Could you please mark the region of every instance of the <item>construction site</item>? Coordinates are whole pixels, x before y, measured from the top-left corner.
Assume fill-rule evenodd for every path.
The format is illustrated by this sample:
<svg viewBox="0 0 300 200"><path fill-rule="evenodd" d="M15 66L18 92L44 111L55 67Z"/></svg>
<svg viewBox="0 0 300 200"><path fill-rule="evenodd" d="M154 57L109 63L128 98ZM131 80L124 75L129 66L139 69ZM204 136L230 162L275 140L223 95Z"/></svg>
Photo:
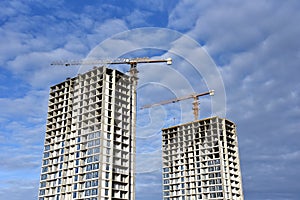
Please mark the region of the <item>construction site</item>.
<svg viewBox="0 0 300 200"><path fill-rule="evenodd" d="M172 64L172 58L164 59L136 58L131 59L121 58L107 61L100 60L63 62L55 62L51 65L58 66L89 65L99 66L55 85L50 88L46 129L38 198L42 200L69 200L73 199L96 200L132 200L136 199L136 139L137 107L138 63ZM213 96L216 91L212 89L206 92L189 94L185 96L145 105L141 109L146 109L186 100L193 99L192 108L194 119L193 121L168 127L162 129L162 184L163 200L185 200L210 199L243 200L243 195L236 126L232 121L215 116L203 119L199 119L199 98L203 96ZM131 66L127 74L106 65L124 65L123 64Z"/></svg>

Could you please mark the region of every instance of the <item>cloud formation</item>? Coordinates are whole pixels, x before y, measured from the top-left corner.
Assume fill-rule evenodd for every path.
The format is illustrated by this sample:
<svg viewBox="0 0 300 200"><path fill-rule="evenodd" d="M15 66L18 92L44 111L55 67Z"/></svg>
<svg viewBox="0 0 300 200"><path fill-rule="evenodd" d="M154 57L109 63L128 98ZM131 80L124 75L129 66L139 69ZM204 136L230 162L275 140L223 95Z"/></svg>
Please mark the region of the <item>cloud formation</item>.
<svg viewBox="0 0 300 200"><path fill-rule="evenodd" d="M156 26L174 29L191 37L205 49L216 64L224 82L226 95L227 117L238 125L239 142L245 198L258 200L269 199L298 199L300 187L298 182L300 162L299 145L300 94L299 69L300 57L299 26L300 16L299 11L300 4L297 0L281 1L239 1L235 0L223 1L197 1L185 0L166 3L156 0L146 2L132 1L126 4L122 1L105 2L101 1L96 3L67 1L39 1L4 0L0 4L0 111L0 161L0 199L36 199L43 144L49 86L75 75L79 69L75 68L50 67L49 63L56 60L85 58L95 46L117 33L144 26ZM178 105L171 105L139 113L142 117L138 123L140 135L151 136L149 141L142 137L138 138L139 147L138 166L143 162L157 163L149 168L151 172L137 174L137 199L148 199L161 198L161 176L159 168L160 154L159 150L160 140L159 130L161 126L192 120L189 100ZM184 95L196 87L199 92L208 89L202 73L198 74L181 58L175 58L174 69L180 75L189 80L189 84L174 83L167 70L158 75L153 65L153 70L141 69L141 78L145 82L152 80L173 86L179 95ZM173 93L155 84L140 89L140 104L148 103L175 97ZM201 100L204 117L210 114L210 98ZM168 44L169 36L161 34L152 47ZM150 39L151 35L142 35L128 39L142 43ZM119 52L125 52L132 45L124 39L124 46L116 48ZM173 55L169 52L160 52L161 55ZM19 187L19 193L10 192ZM136 51L125 55L137 55ZM158 55L157 51L146 51ZM22 177L20 181L15 181L17 177ZM32 187L22 187L25 185L35 185ZM149 187L154 189L149 193ZM181 112L177 113L181 105ZM105 51L101 55L106 56Z"/></svg>
<svg viewBox="0 0 300 200"><path fill-rule="evenodd" d="M300 16L297 10L300 4L296 1L253 1L241 2L235 1L214 3L200 2L191 10L191 16L198 16L194 23L185 23L190 17L183 14L186 7L191 5L191 1L182 1L174 11L170 18L180 18L180 20L170 24L171 27L184 27L184 23L190 29L188 34L200 41L205 41L205 47L220 67L225 85L228 105L227 116L238 124L242 168L245 196L250 199L296 199L297 193L299 189L297 168L299 168L300 162L298 155L299 147L299 135L297 131L299 127L299 81L298 77L299 71L298 66L300 62L299 58L300 46L299 42L296 38L300 33L300 29L297 25ZM289 155L295 155L294 159L288 160ZM280 186L282 192L278 192Z"/></svg>

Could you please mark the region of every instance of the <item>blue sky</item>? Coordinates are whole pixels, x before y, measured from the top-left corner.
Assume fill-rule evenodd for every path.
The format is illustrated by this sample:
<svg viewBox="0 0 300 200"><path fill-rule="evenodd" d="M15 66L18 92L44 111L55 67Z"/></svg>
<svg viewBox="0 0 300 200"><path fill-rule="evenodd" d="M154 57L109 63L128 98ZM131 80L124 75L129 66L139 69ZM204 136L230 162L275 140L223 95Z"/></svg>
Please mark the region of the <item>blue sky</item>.
<svg viewBox="0 0 300 200"><path fill-rule="evenodd" d="M240 1L236 0L170 1L153 0L149 1L102 1L98 0L78 1L1 0L0 5L0 176L0 199L21 200L36 199L37 195L46 119L49 87L75 75L81 69L75 68L51 67L50 62L57 60L86 58L94 52L101 52L96 47L117 36L122 37L128 33L129 46L110 46L111 50L122 52L124 56L153 56L162 57L171 56L175 59L172 68L165 68L159 65L140 68L139 105L187 94L191 91L201 92L212 88L208 85L221 75L226 97L226 117L238 124L239 144L245 199L256 200L297 200L300 195L299 171L300 167L300 89L299 75L300 71L300 26L300 2L296 0L250 0ZM186 122L192 119L191 102L187 101L177 105L171 105L138 112L137 199L161 199L160 152L160 129L171 124ZM205 69L199 73L180 55L165 49L134 49L133 41L148 47L145 41L155 42L152 47L159 46L167 47L172 38L170 35L155 35L156 39L150 34L138 34L131 36L136 28L153 27L155 31L163 28L173 31L175 37L185 36L202 46L203 57L199 56L199 63L207 59L205 64L216 68L219 74L212 78L207 77ZM201 115L206 117L214 114L210 98L202 98L201 103ZM109 56L103 51L99 58ZM208 56L214 61L214 65L208 61ZM220 94L222 87L215 90Z"/></svg>

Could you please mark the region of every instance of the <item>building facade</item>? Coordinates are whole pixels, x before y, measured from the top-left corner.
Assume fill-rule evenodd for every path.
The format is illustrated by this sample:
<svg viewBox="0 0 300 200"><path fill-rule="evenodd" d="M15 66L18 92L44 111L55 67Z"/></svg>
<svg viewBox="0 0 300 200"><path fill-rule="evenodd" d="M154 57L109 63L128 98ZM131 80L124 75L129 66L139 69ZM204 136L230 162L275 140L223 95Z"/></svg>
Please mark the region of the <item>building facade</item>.
<svg viewBox="0 0 300 200"><path fill-rule="evenodd" d="M125 200L131 200L135 199L135 179L134 175L135 165L135 142L136 90L133 78L118 71L103 67L98 67L86 73L81 74L73 78L69 78L65 81L51 87L50 91L45 139L38 199L41 200L69 200L73 199L96 200L116 199Z"/></svg>
<svg viewBox="0 0 300 200"><path fill-rule="evenodd" d="M236 128L235 124L229 120L215 117L205 119L192 122L167 128L162 130L163 172L163 200L185 200L210 199L243 200L242 181L241 176Z"/></svg>

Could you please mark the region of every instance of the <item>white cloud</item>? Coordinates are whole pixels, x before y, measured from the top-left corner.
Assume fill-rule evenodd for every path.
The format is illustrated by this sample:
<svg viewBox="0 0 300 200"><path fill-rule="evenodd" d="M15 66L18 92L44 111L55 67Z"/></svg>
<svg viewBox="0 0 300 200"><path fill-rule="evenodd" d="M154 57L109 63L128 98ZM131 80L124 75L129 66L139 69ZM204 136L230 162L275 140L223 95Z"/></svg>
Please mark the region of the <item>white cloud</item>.
<svg viewBox="0 0 300 200"><path fill-rule="evenodd" d="M135 9L134 11L130 13L131 14L127 16L126 19L130 25L130 26L135 27L141 25L145 26L145 19L150 16L151 16L151 12L147 11L142 11L138 9Z"/></svg>
<svg viewBox="0 0 300 200"><path fill-rule="evenodd" d="M158 11L156 10L162 11L164 8L168 3L163 2L165 1L155 0L151 0L147 1L133 1L134 5L135 3L137 7L143 9L141 10L145 10Z"/></svg>
<svg viewBox="0 0 300 200"><path fill-rule="evenodd" d="M74 13L69 9L64 9L63 14L60 10L62 4L57 4L58 8L51 7L51 3L46 5L38 1L33 3L37 7L41 9L48 9L52 11L52 15L48 14L43 15L39 14L35 15L31 12L31 8L24 13L20 12L12 17L7 17L8 20L4 21L0 29L0 43L5 45L1 45L0 50L0 65L8 70L17 75L34 86L45 86L46 82L51 82L60 78L70 76L70 73L66 74L66 71L54 69L52 73L49 73L50 63L56 60L82 59L96 45L104 39L114 34L127 29L126 23L119 19L109 19L99 22L94 20L95 16L90 13L85 13L79 14ZM16 2L17 5L5 5L9 8L14 9L21 9L21 5L27 6L29 9L30 5ZM102 6L92 10L100 13L105 5ZM78 71L74 70L73 75Z"/></svg>
<svg viewBox="0 0 300 200"><path fill-rule="evenodd" d="M206 7L205 4L211 4L209 3L205 3L205 1L200 1L196 3L192 0L185 0L183 1L179 1L179 2L170 14L169 17L169 24L168 26L173 29L180 30L188 30L193 28L197 19L201 13L204 8L202 7Z"/></svg>
<svg viewBox="0 0 300 200"><path fill-rule="evenodd" d="M0 190L0 198L3 199L17 200L24 199L37 199L38 193L38 181L35 179L25 180L24 178L20 178L25 175L20 175L19 177L12 179L4 181L1 181ZM17 192L16 188L18 188Z"/></svg>
<svg viewBox="0 0 300 200"><path fill-rule="evenodd" d="M157 171L159 170L149 173L143 173L137 174L136 181L136 193L137 199L149 200L161 198L162 194L162 185L161 170Z"/></svg>
<svg viewBox="0 0 300 200"><path fill-rule="evenodd" d="M45 107L46 109L47 101L47 96L48 92L46 91L29 91L24 97L18 98L0 98L0 102L1 110L0 116L3 118L10 119L17 119L29 117L43 116L46 112Z"/></svg>
<svg viewBox="0 0 300 200"><path fill-rule="evenodd" d="M118 19L109 19L105 21L100 23L96 23L94 27L94 32L90 34L87 35L87 40L89 45L91 49L90 50L100 43L102 41L120 32L122 32L128 30L127 23L126 25L125 21ZM99 55L97 56L102 56L100 55Z"/></svg>

